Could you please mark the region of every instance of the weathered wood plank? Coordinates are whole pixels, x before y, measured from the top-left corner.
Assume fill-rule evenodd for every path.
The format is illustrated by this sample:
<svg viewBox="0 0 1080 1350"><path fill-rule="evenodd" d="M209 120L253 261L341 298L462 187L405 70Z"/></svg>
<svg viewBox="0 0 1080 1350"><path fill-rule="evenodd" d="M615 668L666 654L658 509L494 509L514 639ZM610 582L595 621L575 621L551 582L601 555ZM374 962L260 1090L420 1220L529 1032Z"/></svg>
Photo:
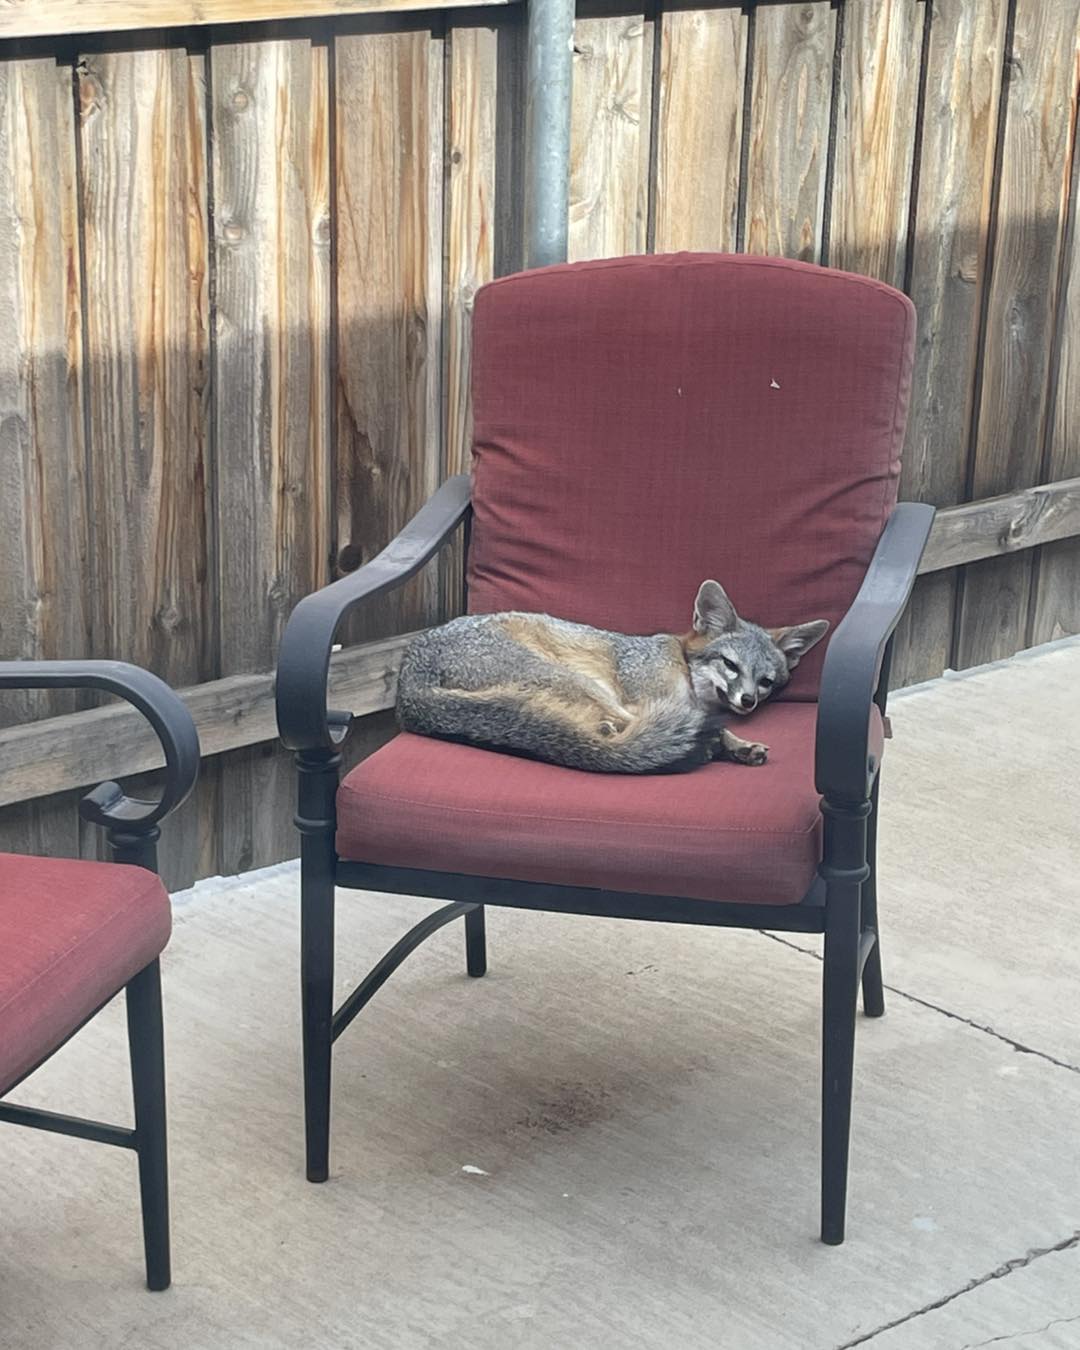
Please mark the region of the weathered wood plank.
<svg viewBox="0 0 1080 1350"><path fill-rule="evenodd" d="M830 239L828 264L898 285L903 285L924 9L918 0L846 0L843 12L843 36Z"/></svg>
<svg viewBox="0 0 1080 1350"><path fill-rule="evenodd" d="M755 11L754 49L745 233L747 252L785 256L812 262L820 261L835 40L835 10L829 0L761 7Z"/></svg>
<svg viewBox="0 0 1080 1350"><path fill-rule="evenodd" d="M0 730L0 807L113 778L151 771L164 765L156 737L141 716L125 704L115 704ZM272 672L231 676L178 691L198 728L205 766L208 757L273 740L277 736ZM392 708L395 699L397 670L409 634L344 650L331 658L330 689L333 706L351 711L358 717Z"/></svg>
<svg viewBox="0 0 1080 1350"><path fill-rule="evenodd" d="M1059 311L1061 324L1060 349L1047 470L1053 478L1080 474L1080 139L1072 146L1072 211L1065 280L1064 302ZM1080 538L1054 544L1043 549L1037 560L1037 584L1029 638L1036 644L1080 632ZM1078 78L1074 99L1080 95L1080 26L1077 32L1077 62ZM1072 124L1077 125L1075 103Z"/></svg>
<svg viewBox="0 0 1080 1350"><path fill-rule="evenodd" d="M80 656L89 649L87 515L83 438L81 296L71 72L51 59L0 62L0 658ZM4 694L0 722L54 713L73 700L38 694Z"/></svg>
<svg viewBox="0 0 1080 1350"><path fill-rule="evenodd" d="M208 299L207 186L204 61L200 55L174 48L89 54L77 66L81 114L82 190L86 269L90 491L93 504L96 600L92 621L94 653L146 665L171 683L189 683L214 675L216 595L210 545L208 482ZM163 857L174 880L194 876L203 851L196 832L171 831L163 843ZM214 831L213 785L207 775L195 804L202 831Z"/></svg>
<svg viewBox="0 0 1080 1350"><path fill-rule="evenodd" d="M1009 72L993 269L988 300L977 438L972 479L974 497L1004 492L1039 481L1047 409L1047 383L1068 191L1076 77L1075 46L1080 4L1075 0L1046 5L1034 0L1018 0ZM956 662L960 668L1011 655L1024 644L1028 619L1032 559L1024 557L986 562L964 574Z"/></svg>
<svg viewBox="0 0 1080 1350"><path fill-rule="evenodd" d="M471 392L471 328L475 291L494 276L496 172L496 116L499 46L499 33L493 26L453 28L449 34L448 107L447 143L449 167L446 208L445 391L444 477L468 471L471 459L472 423ZM442 557L443 607L446 614L460 613L463 595L463 555L459 540Z"/></svg>
<svg viewBox="0 0 1080 1350"><path fill-rule="evenodd" d="M208 318L205 95L203 59L178 49L89 54L79 63L89 360L87 391L99 606L94 616L95 653L146 664L167 680L188 682L212 669L213 622L205 591L208 572L207 437Z"/></svg>
<svg viewBox="0 0 1080 1350"><path fill-rule="evenodd" d="M992 0L973 6L966 0L939 0L932 10L910 292L919 314L912 400L899 495L948 507L965 496L969 440L977 376L979 325L987 268L987 249L1007 7L1006 0ZM950 662L957 577L936 575L920 583L896 636L892 682L900 686L940 674Z"/></svg>
<svg viewBox="0 0 1080 1350"><path fill-rule="evenodd" d="M337 114L338 272L337 504L341 566L352 568L379 551L431 494L438 482L441 459L441 373L443 101L442 43L425 30L346 37L337 40ZM349 631L353 639L430 623L438 609L438 570L430 566L398 593L372 603Z"/></svg>
<svg viewBox="0 0 1080 1350"><path fill-rule="evenodd" d="M215 441L218 451L216 494L220 623L220 672L223 676L272 669L287 617L298 600L330 579L330 234L329 101L327 49L299 40L221 45L211 51L216 282L215 333ZM290 760L271 746L222 758L221 872L228 874L275 862L294 849L295 777Z"/></svg>
<svg viewBox="0 0 1080 1350"><path fill-rule="evenodd" d="M1080 535L1080 477L1055 482L938 511L920 571L926 573L1029 550L1036 546Z"/></svg>
<svg viewBox="0 0 1080 1350"><path fill-rule="evenodd" d="M747 53L747 19L739 8L665 12L661 37L661 80L656 173L655 251L734 250L736 239L745 76Z"/></svg>
<svg viewBox="0 0 1080 1350"><path fill-rule="evenodd" d="M0 658L79 656L89 650L87 515L83 440L81 294L71 70L50 59L18 59L0 63ZM0 813L0 850L55 855L77 855L79 831L73 800L16 805ZM7 692L0 699L0 726L64 712L76 705L73 696Z"/></svg>
<svg viewBox="0 0 1080 1350"><path fill-rule="evenodd" d="M461 7L506 5L516 0L0 0L0 39L232 23L244 23Z"/></svg>
<svg viewBox="0 0 1080 1350"><path fill-rule="evenodd" d="M78 814L79 793L73 792L46 799L34 800L0 807L0 852L19 853L47 857L63 857L76 858L80 856L81 823Z"/></svg>
<svg viewBox="0 0 1080 1350"><path fill-rule="evenodd" d="M643 252L647 244L648 172L653 24L640 15L579 18L575 24L568 253L570 261Z"/></svg>

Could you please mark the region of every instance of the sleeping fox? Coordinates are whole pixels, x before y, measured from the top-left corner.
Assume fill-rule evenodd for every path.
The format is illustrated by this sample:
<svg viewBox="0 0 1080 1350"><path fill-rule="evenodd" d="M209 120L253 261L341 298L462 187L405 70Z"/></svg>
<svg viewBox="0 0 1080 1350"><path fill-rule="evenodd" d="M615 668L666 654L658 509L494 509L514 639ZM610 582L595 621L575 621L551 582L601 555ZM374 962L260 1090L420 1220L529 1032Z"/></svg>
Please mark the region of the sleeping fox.
<svg viewBox="0 0 1080 1350"><path fill-rule="evenodd" d="M753 765L765 763L767 746L739 738L724 725L726 713L745 715L786 683L800 658L825 636L828 621L818 620L769 631L740 618L719 582L706 580L697 593L691 631L684 635L628 636L533 613L511 612L462 617L418 635L406 650L400 670L396 709L400 726L407 731L510 752L581 770L630 774L681 772L719 758Z"/></svg>

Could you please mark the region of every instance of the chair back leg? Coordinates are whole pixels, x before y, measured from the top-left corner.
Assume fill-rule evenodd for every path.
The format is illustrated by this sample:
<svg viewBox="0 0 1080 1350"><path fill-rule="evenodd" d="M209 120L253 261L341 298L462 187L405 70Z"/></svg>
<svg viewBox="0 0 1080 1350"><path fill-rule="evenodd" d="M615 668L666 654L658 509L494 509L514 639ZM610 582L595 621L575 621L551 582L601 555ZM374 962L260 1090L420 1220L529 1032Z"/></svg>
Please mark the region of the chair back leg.
<svg viewBox="0 0 1080 1350"><path fill-rule="evenodd" d="M824 856L820 871L827 883L823 983L822 1143L821 1202L821 1240L829 1245L838 1245L844 1241L854 1056L855 1020L858 994L861 891L868 873L866 862L866 823L871 804L867 803L836 807L824 802L825 824Z"/></svg>
<svg viewBox="0 0 1080 1350"><path fill-rule="evenodd" d="M170 1235L162 1007L159 961L155 959L128 983L125 994L134 1104L136 1144L139 1174L147 1285L150 1290L159 1291L169 1288L171 1280Z"/></svg>
<svg viewBox="0 0 1080 1350"><path fill-rule="evenodd" d="M468 976L483 977L487 970L485 908L481 905L466 913L464 920L466 943L466 959Z"/></svg>

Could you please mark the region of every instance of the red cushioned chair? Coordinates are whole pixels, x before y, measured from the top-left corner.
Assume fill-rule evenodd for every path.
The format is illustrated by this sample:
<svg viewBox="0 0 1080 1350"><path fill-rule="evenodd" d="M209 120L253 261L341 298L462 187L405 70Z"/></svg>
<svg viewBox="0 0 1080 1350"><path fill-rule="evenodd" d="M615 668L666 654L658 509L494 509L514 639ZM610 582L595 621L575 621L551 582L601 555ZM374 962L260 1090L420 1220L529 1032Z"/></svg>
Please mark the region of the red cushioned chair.
<svg viewBox="0 0 1080 1350"><path fill-rule="evenodd" d="M164 1074L159 956L170 936L170 901L155 872L159 822L191 793L198 772L199 744L189 712L167 686L147 672L116 662L0 662L0 688L95 688L123 697L145 714L161 741L166 760L165 790L159 803L129 799L113 781L94 789L79 806L82 817L104 826L113 862L101 863L0 854L0 1099L23 1081L121 990L125 989L135 1117L133 1129L0 1101L0 1120L132 1149L138 1158L147 1282L149 1289L162 1291L171 1283Z"/></svg>
<svg viewBox="0 0 1080 1350"><path fill-rule="evenodd" d="M502 278L478 292L473 328L474 472L449 481L374 561L299 603L282 641L277 684L279 729L297 758L302 859L302 981L308 1177L327 1177L331 1044L409 951L441 924L464 915L469 974L485 973L484 904L825 935L822 1240L843 1240L856 999L861 974L866 1015L883 1013L874 870L874 841L890 638L907 602L933 515L931 507L895 504L912 364L914 311L903 294L869 279L783 260L683 253L559 266ZM827 617L833 636L802 662L782 696L753 716L751 734L772 747L764 768L715 763L683 776L605 777L403 733L338 782L347 715L326 710L328 662L336 628L350 609L412 576L465 523L470 611L534 610L629 633L685 632L698 584L719 577L742 613L768 626ZM334 885L449 900L400 942L335 1013L332 1002Z"/></svg>

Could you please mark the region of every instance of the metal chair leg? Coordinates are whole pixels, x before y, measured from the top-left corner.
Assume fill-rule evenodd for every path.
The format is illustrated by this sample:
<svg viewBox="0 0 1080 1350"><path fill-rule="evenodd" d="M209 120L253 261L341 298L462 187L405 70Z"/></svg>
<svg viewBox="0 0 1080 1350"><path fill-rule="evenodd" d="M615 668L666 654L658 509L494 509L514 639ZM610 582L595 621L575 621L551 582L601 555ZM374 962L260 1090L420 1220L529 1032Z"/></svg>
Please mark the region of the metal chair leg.
<svg viewBox="0 0 1080 1350"><path fill-rule="evenodd" d="M881 937L878 916L876 884L876 853L877 835L878 779L875 783L871 800L871 812L867 820L867 861L869 868L869 875L862 888L861 903L862 927L874 929L877 938L865 964L862 977L862 998L864 1015L873 1018L882 1017L885 1011L883 980L881 957Z"/></svg>
<svg viewBox="0 0 1080 1350"><path fill-rule="evenodd" d="M333 1026L333 1009L336 797L341 756L332 750L298 753L298 810L295 820L301 835L301 966L302 1030L306 1150L306 1175L310 1182L325 1182L328 1174Z"/></svg>
<svg viewBox="0 0 1080 1350"><path fill-rule="evenodd" d="M860 892L869 872L866 863L866 819L870 812L870 802L837 806L825 802L822 808L825 815L824 859L820 871L827 883L823 985L821 1240L829 1245L838 1245L844 1241L853 1078L855 1025L859 982Z"/></svg>
<svg viewBox="0 0 1080 1350"><path fill-rule="evenodd" d="M162 1010L159 962L155 959L126 985L126 1006L133 1089L136 1141L141 1199L147 1285L150 1290L159 1291L169 1288L171 1277L169 1205Z"/></svg>
<svg viewBox="0 0 1080 1350"><path fill-rule="evenodd" d="M301 950L302 1028L307 1179L312 1182L326 1182L328 1174L331 1086L334 938L334 889L332 880L310 874L303 864L301 884Z"/></svg>
<svg viewBox="0 0 1080 1350"><path fill-rule="evenodd" d="M479 906L465 915L464 921L465 927L467 972L469 976L476 977L485 976L487 968L485 911L483 906Z"/></svg>

